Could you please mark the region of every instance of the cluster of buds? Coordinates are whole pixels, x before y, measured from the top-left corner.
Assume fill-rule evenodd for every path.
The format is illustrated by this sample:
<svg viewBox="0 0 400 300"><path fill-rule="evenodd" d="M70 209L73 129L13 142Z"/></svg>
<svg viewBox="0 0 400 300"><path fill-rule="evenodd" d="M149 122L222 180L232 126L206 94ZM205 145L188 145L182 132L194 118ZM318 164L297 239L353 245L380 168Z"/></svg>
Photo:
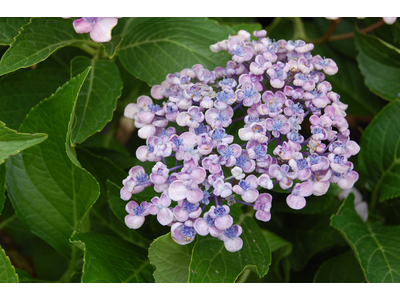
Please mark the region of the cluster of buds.
<svg viewBox="0 0 400 300"><path fill-rule="evenodd" d="M198 64L174 74L168 74L165 81L151 88L151 97L142 96L125 108L125 116L134 120L139 137L146 140L146 145L137 148L136 155L141 162L150 161L155 163L150 174L146 174L143 166L133 166L123 184L120 197L128 202L133 194L139 193L146 188L152 188L161 195L140 203L129 201L126 206L127 215L125 221L128 227L135 229L142 225L147 215L156 215L159 224L171 226L171 237L179 244L191 243L197 234L204 236L209 234L223 241L226 249L232 252L240 250L243 246L241 225L235 224L230 214L230 205L237 203L251 206L255 211L255 219L266 222L271 219L272 195L266 192L276 185L289 193L286 199L288 206L297 210L306 207L306 197L324 195L333 182L343 189L350 189L358 178L349 157L359 152L360 147L349 138L350 132L345 118L347 105L339 100L340 96L332 90L331 84L325 80L325 74L334 75L338 70L336 63L331 59L311 55L314 46L303 41L274 41L266 37L266 30L257 31L252 34L258 39L252 41L249 33L241 29L237 35L211 46L213 52L224 50L233 56L225 68L218 67L211 71ZM305 120L309 120L308 127L304 126Z"/></svg>

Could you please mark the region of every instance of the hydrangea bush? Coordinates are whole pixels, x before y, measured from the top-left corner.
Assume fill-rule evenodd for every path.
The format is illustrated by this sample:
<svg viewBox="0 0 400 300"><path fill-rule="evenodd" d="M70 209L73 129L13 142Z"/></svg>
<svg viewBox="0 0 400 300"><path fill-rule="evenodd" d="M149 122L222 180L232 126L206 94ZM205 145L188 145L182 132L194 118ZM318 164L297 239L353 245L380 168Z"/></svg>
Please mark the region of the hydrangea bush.
<svg viewBox="0 0 400 300"><path fill-rule="evenodd" d="M277 18L248 20L216 18L0 18L0 239L0 282L399 282L399 195L399 130L400 23L394 18Z"/></svg>

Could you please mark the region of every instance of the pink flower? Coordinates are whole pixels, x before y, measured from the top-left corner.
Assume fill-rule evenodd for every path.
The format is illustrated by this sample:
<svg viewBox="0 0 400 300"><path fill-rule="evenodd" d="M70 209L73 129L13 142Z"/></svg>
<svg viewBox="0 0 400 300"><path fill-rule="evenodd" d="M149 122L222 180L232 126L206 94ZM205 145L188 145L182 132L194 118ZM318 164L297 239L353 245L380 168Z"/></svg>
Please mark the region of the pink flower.
<svg viewBox="0 0 400 300"><path fill-rule="evenodd" d="M104 18L96 17L82 17L84 18L77 19L73 21L73 25L76 32L81 34L82 33L89 33L92 40L99 43L107 42L111 40L111 32L113 28L117 25L118 21L116 17L108 17Z"/></svg>

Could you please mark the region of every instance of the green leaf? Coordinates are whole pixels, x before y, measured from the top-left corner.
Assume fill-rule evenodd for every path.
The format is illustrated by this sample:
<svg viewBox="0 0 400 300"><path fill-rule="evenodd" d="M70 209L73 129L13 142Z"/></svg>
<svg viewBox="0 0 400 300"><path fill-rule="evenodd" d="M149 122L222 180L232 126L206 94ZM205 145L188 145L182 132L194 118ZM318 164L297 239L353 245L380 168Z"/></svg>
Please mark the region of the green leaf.
<svg viewBox="0 0 400 300"><path fill-rule="evenodd" d="M180 245L173 241L169 233L158 238L150 245L149 254L150 263L156 267L156 269L153 275L156 283L184 283L188 282L189 274L189 268L191 260L192 250L194 245L192 243L185 245Z"/></svg>
<svg viewBox="0 0 400 300"><path fill-rule="evenodd" d="M326 251L333 247L338 245L342 246L346 244L345 240L334 230L329 225L329 216L325 214L321 215L309 216L303 219L296 224L296 229L291 229L287 238L293 245L293 250L289 258L293 270L298 271L304 268L304 267L311 258L318 253Z"/></svg>
<svg viewBox="0 0 400 300"><path fill-rule="evenodd" d="M209 49L210 45L214 44L221 40L228 39L229 34L235 34L232 29L225 26L221 26L215 21L204 18L139 18L132 21L127 28L122 42L119 49L119 58L124 67L131 73L137 77L147 82L151 85L160 84L168 73L178 72L185 68L190 68L195 64L201 64L207 69L212 70L218 66L224 67L230 56L225 50L218 53L214 53Z"/></svg>
<svg viewBox="0 0 400 300"><path fill-rule="evenodd" d="M49 281L37 279L32 277L25 271L21 269L15 268L19 279L20 284L21 283L46 283Z"/></svg>
<svg viewBox="0 0 400 300"><path fill-rule="evenodd" d="M147 249L150 243L151 242L143 238L134 230L129 229L124 222L124 217L120 220L116 217L111 209L107 198L117 196L125 215L127 214L124 207L127 203L119 198L120 188L116 186L113 182L117 182L120 183L128 174L107 159L94 154L85 149L77 148L77 152L78 158L84 168L92 174L100 185L100 194L99 198L90 210L91 232L104 234L117 235L123 239Z"/></svg>
<svg viewBox="0 0 400 300"><path fill-rule="evenodd" d="M365 282L365 278L363 273L358 262L355 257L352 251L348 251L343 254L325 261L319 268L314 278L313 283L358 283Z"/></svg>
<svg viewBox="0 0 400 300"><path fill-rule="evenodd" d="M45 61L40 63L33 68L22 69L7 75L0 78L0 120L6 123L8 127L17 130L31 109L44 99L49 97L61 86L70 79L70 70L69 63L71 58L82 53L80 49L68 47L68 48L61 49L52 55Z"/></svg>
<svg viewBox="0 0 400 300"><path fill-rule="evenodd" d="M47 135L42 133L35 134L19 133L14 130L7 128L4 123L0 121L0 164L2 164L10 155L14 155L18 153L23 150L38 144L44 141L47 137Z"/></svg>
<svg viewBox="0 0 400 300"><path fill-rule="evenodd" d="M400 101L395 101L388 105L373 119L364 132L361 139L361 150L359 156L359 165L362 173L367 179L369 189L372 191L372 201L374 202L378 199L382 201L400 196L400 187L399 183L400 173L400 137L398 133L400 132L400 122L399 118L400 112Z"/></svg>
<svg viewBox="0 0 400 300"><path fill-rule="evenodd" d="M356 31L355 34L355 40L356 46L359 51L357 58L358 64L361 71L365 78L365 84L369 89L372 92L384 99L390 101L397 99L400 89L400 83L398 79L400 76L400 50L393 46L389 47L381 40L372 36L367 36Z"/></svg>
<svg viewBox="0 0 400 300"><path fill-rule="evenodd" d="M5 164L1 164L0 167L0 216L1 214L3 209L6 198L5 193L5 186L6 182L5 178L6 174L6 168Z"/></svg>
<svg viewBox="0 0 400 300"><path fill-rule="evenodd" d="M71 19L53 18L32 18L30 23L22 27L21 33L14 40L7 51L3 56L0 62L0 76L14 71L19 69L28 67L43 61L58 49L76 42L83 42L88 39L87 35L78 34L74 31Z"/></svg>
<svg viewBox="0 0 400 300"><path fill-rule="evenodd" d="M236 252L229 252L225 249L224 244L221 240L210 236L203 237L199 237L193 249L192 260L190 265L189 282L201 282L224 283L234 282L243 271L247 268L253 269L258 274L260 278L266 275L271 261L271 255L269 246L262 232L252 216L241 215L238 224L242 226L243 232L240 237L243 241L243 248ZM232 215L239 213L234 211L234 207L231 208Z"/></svg>
<svg viewBox="0 0 400 300"><path fill-rule="evenodd" d="M154 282L152 275L154 269L150 264L145 250L120 239L116 237L90 233L80 234L76 234L71 237L71 242L83 242L85 245L84 262L82 280L83 283L117 283L126 282L135 283Z"/></svg>
<svg viewBox="0 0 400 300"><path fill-rule="evenodd" d="M19 32L22 26L28 23L29 23L30 19L29 17L18 18L12 17L1 17L0 20L0 45L8 45L12 43L14 38Z"/></svg>
<svg viewBox="0 0 400 300"><path fill-rule="evenodd" d="M117 50L123 39L123 38L121 35L117 35L112 37L111 41L104 43L103 44L105 53L110 59L113 58L116 53Z"/></svg>
<svg viewBox="0 0 400 300"><path fill-rule="evenodd" d="M400 282L400 226L383 226L377 223L368 222L364 223L354 210L354 195L350 194L348 198L344 201L337 214L331 217L331 226L337 229L347 241L353 250L356 257L362 268L367 281L373 283Z"/></svg>
<svg viewBox="0 0 400 300"><path fill-rule="evenodd" d="M6 254L4 250L0 247L0 283L18 283L18 275L17 275L15 270Z"/></svg>
<svg viewBox="0 0 400 300"><path fill-rule="evenodd" d="M84 84L78 97L76 108L77 123L73 131L73 144L81 143L94 133L101 131L108 122L112 119L115 108L116 110L117 100L120 96L123 85L118 68L111 60L101 60L91 59L82 56L78 56L71 61L71 72L73 77L83 72L87 67L91 67L91 71Z"/></svg>
<svg viewBox="0 0 400 300"><path fill-rule="evenodd" d="M19 219L27 228L50 244L65 257L70 257L72 248L69 238L73 232L78 230L85 216L100 194L98 184L92 175L78 165L74 152L70 145L71 128L74 117L75 104L81 87L89 71L85 69L85 72L70 80L51 97L43 101L32 110L21 126L21 130L32 132L39 130L47 133L49 137L45 142L25 150L22 155L18 154L7 160L7 189L10 199Z"/></svg>
<svg viewBox="0 0 400 300"><path fill-rule="evenodd" d="M291 254L293 247L291 243L287 241L275 234L267 230L262 230L265 237L271 250L272 256L271 270L275 270L273 272L270 271L267 275L269 278L270 274L277 278L279 282L289 282L290 268L290 264L287 257Z"/></svg>

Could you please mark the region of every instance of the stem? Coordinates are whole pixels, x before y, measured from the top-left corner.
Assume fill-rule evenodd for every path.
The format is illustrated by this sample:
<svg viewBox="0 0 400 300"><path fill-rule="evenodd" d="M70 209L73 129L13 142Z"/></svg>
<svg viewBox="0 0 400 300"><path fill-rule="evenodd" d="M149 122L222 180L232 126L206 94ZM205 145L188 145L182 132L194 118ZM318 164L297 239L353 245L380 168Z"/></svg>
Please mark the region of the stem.
<svg viewBox="0 0 400 300"><path fill-rule="evenodd" d="M75 245L72 245L71 252L71 259L67 270L66 271L58 281L59 282L70 283L72 278L75 273L76 258L77 260L76 254L77 250Z"/></svg>
<svg viewBox="0 0 400 300"><path fill-rule="evenodd" d="M97 50L97 48L93 48L93 47L86 43L77 43L70 45L76 47L84 51L90 55L93 56L96 54Z"/></svg>
<svg viewBox="0 0 400 300"><path fill-rule="evenodd" d="M354 36L354 32L351 32L343 34L333 36L327 40L330 42L347 39L355 37ZM367 33L371 31L376 29L385 24L382 18L381 20L371 25L360 30L358 31L361 33Z"/></svg>
<svg viewBox="0 0 400 300"><path fill-rule="evenodd" d="M176 169L183 167L185 165L179 165L178 167L178 165L168 170L170 171L170 172Z"/></svg>
<svg viewBox="0 0 400 300"><path fill-rule="evenodd" d="M301 40L309 40L305 31L304 24L301 18L299 17L293 17L292 20L294 27L294 35L293 39L296 40L300 39Z"/></svg>
<svg viewBox="0 0 400 300"><path fill-rule="evenodd" d="M335 31L337 27L341 20L341 18L339 18L339 19L331 21L330 26L324 36L320 37L320 38L308 41L306 42L310 42L314 44L322 44L328 41L331 36Z"/></svg>
<svg viewBox="0 0 400 300"><path fill-rule="evenodd" d="M240 117L232 121L232 123L234 123L244 119L246 116L241 116L243 117Z"/></svg>
<svg viewBox="0 0 400 300"><path fill-rule="evenodd" d="M245 283L251 273L251 270L250 269L246 269L241 275L237 281L235 282L240 283Z"/></svg>
<svg viewBox="0 0 400 300"><path fill-rule="evenodd" d="M248 203L243 201L236 200L236 204L237 203L249 206L253 207L253 204Z"/></svg>

